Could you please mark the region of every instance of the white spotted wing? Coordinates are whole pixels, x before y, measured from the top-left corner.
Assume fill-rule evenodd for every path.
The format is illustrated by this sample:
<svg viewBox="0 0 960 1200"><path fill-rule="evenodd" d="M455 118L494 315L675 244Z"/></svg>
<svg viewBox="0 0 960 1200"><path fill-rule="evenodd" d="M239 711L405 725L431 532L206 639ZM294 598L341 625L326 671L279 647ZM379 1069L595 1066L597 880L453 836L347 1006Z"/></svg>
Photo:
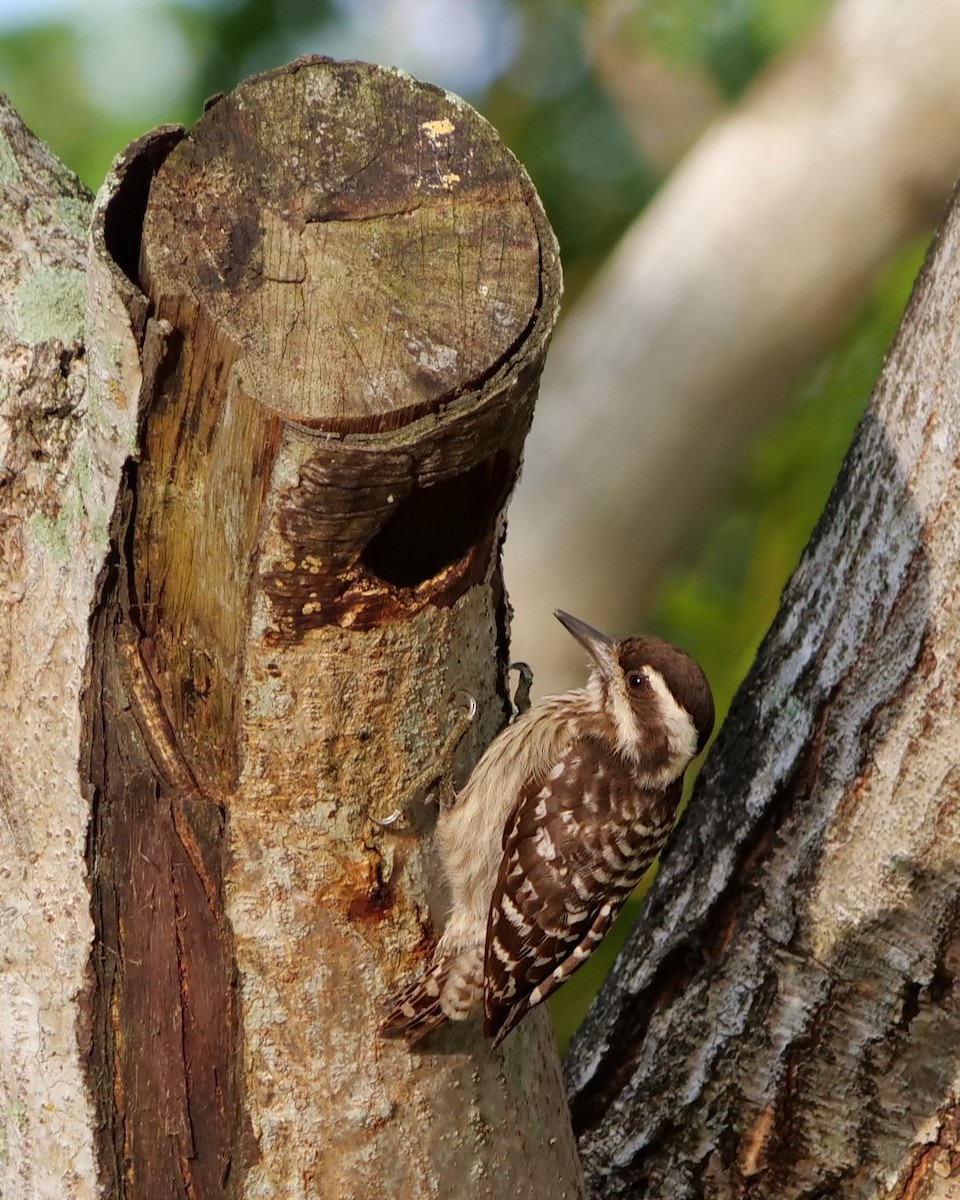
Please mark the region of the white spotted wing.
<svg viewBox="0 0 960 1200"><path fill-rule="evenodd" d="M659 851L672 826L682 787L680 779L664 790L643 787L629 766L591 737L582 737L571 744L544 779L530 782L520 797L504 832L503 856L488 918L484 970L485 1031L499 1043L528 1010L547 997L588 958L612 924L625 901Z"/></svg>

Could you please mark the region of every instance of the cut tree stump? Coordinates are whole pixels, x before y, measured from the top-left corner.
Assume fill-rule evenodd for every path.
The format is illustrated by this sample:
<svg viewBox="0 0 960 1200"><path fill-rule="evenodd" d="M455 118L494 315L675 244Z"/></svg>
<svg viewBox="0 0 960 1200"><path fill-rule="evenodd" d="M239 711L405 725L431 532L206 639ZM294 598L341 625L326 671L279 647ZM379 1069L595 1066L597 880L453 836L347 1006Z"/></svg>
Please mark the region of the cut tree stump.
<svg viewBox="0 0 960 1200"><path fill-rule="evenodd" d="M556 244L528 178L486 123L458 99L392 70L311 58L255 78L212 104L190 134L160 129L129 151L100 199L94 226L92 367L100 390L139 398L135 452L127 465L94 619L85 744L96 822L89 855L96 921L93 1072L109 1194L150 1197L580 1196L582 1187L548 1015L541 1010L495 1053L473 1023L443 1031L418 1054L375 1036L385 998L426 961L445 910L428 806L416 806L400 829L381 830L370 820L400 805L455 718L458 692L475 695L480 714L457 759L462 774L505 720L508 609L499 574L504 508L516 475L561 287Z"/></svg>

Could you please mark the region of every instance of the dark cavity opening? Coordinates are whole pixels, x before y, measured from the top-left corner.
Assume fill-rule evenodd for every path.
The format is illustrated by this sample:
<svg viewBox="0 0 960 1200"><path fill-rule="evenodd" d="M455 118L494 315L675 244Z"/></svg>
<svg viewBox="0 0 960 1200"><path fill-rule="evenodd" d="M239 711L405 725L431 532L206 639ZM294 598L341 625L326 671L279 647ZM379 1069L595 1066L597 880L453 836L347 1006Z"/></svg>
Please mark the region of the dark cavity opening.
<svg viewBox="0 0 960 1200"><path fill-rule="evenodd" d="M513 458L504 451L451 479L432 485L417 488L400 503L387 522L367 545L361 557L363 564L381 580L399 587L413 587L435 576L446 567L464 557L490 530L507 495L514 473Z"/></svg>
<svg viewBox="0 0 960 1200"><path fill-rule="evenodd" d="M167 156L184 136L182 129L171 129L165 134L159 133L142 143L133 161L126 164L121 182L104 215L104 240L106 248L120 269L131 282L139 286L139 261L144 219L152 182Z"/></svg>

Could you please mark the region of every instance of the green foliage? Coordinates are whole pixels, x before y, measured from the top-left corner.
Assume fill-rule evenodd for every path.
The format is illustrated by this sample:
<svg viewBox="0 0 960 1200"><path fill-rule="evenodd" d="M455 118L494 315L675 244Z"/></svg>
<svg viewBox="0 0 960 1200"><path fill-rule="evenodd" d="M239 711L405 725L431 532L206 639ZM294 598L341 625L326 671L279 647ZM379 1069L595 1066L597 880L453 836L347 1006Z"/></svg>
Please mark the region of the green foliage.
<svg viewBox="0 0 960 1200"><path fill-rule="evenodd" d="M633 4L624 27L624 35L636 44L680 66L707 68L725 95L731 98L738 96L764 64L803 35L828 7L827 0L655 0Z"/></svg>
<svg viewBox="0 0 960 1200"><path fill-rule="evenodd" d="M101 142L115 133L104 129L90 103L78 61L76 39L68 27L56 25L31 28L0 38L0 78L3 88L29 126L48 142L55 153L91 187L100 182L88 170L97 172L105 154L111 156L126 143L117 140L108 147Z"/></svg>
<svg viewBox="0 0 960 1200"><path fill-rule="evenodd" d="M97 96L90 83L90 46L96 35L76 24L60 23L30 27L0 36L0 85L24 120L93 191L98 188L113 158L132 140L159 122L190 122L199 110L182 89L156 90L148 88L137 94L136 103L110 105ZM178 10L173 10L172 30L179 27ZM198 39L189 43L198 49L203 43ZM193 36L187 28L184 39Z"/></svg>
<svg viewBox="0 0 960 1200"><path fill-rule="evenodd" d="M325 53L336 47L343 14L337 0L147 0L134 14L119 7L101 12L96 29L85 11L72 22L37 25L0 37L0 83L28 123L91 188L97 189L114 154L149 127L164 120L192 124L209 94L232 89L246 74L279 64L300 52ZM561 241L570 298L601 261L659 184L595 69L590 50L590 21L603 7L588 0L512 0L520 34L514 58L484 94L467 96L487 115L530 172ZM764 62L802 32L827 3L820 0L637 0L623 26L622 37L635 39L644 52L711 73L731 97L743 89ZM177 52L177 70L156 73L128 103L108 103L91 85L91 71L98 79L135 61L139 29L146 29L166 26L190 53ZM361 57L378 56L374 28L365 54L363 28L358 28L350 49ZM116 39L116 65L91 52L108 34ZM128 25L117 29L121 13Z"/></svg>
<svg viewBox="0 0 960 1200"><path fill-rule="evenodd" d="M529 97L519 93L502 80L493 90L483 110L531 175L561 246L568 305L581 284L614 245L629 222L641 211L652 195L658 182L640 155L617 109L594 76L582 73L572 91L559 95Z"/></svg>

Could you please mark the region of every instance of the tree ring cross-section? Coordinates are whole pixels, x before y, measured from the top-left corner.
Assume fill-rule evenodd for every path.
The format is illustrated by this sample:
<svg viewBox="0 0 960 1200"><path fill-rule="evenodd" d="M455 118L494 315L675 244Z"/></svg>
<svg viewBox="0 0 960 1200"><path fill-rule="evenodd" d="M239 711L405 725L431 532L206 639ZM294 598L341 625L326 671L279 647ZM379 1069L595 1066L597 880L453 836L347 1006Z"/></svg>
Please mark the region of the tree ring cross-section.
<svg viewBox="0 0 960 1200"><path fill-rule="evenodd" d="M528 184L493 130L447 93L386 70L372 72L361 64L303 64L302 69L258 76L212 106L165 163L154 183L145 225L141 266L144 283L154 296L190 294L239 353L243 389L278 412L318 429L371 432L396 428L477 387L511 357L534 321L540 305L540 238ZM184 210L197 218L184 223Z"/></svg>

